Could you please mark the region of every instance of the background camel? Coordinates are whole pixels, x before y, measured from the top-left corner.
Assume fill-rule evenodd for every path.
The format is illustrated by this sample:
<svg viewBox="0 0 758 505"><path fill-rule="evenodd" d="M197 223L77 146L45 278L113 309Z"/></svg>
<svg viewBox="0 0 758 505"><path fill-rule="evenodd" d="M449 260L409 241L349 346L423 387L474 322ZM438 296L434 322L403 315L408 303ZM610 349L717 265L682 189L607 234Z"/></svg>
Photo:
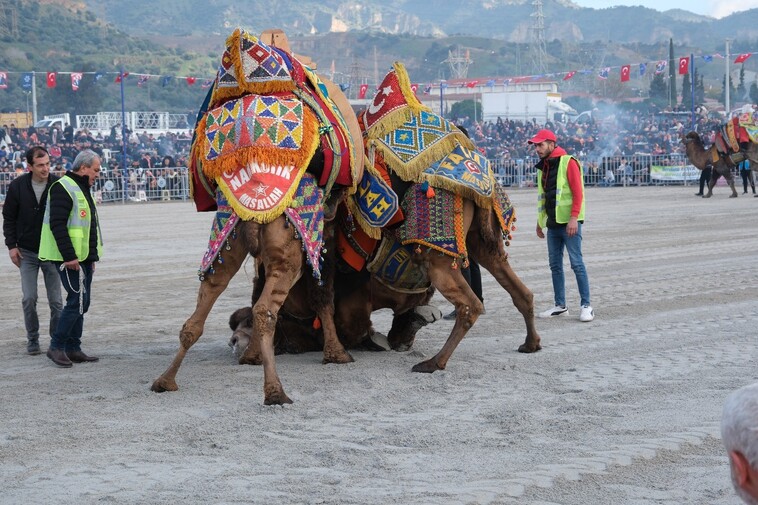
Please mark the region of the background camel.
<svg viewBox="0 0 758 505"><path fill-rule="evenodd" d="M724 156L716 152L716 147L713 145L706 149L700 136L697 132L691 131L684 136L681 140L685 147L686 155L689 161L697 168L702 171L709 165L712 167L711 177L708 183L708 192L702 197L707 198L711 198L713 188L720 177L724 177L732 191L730 198L736 198L738 195L735 185L732 170L733 163L728 163ZM750 142L745 154L750 161L751 170L758 172L758 144ZM719 160L713 163L714 156Z"/></svg>

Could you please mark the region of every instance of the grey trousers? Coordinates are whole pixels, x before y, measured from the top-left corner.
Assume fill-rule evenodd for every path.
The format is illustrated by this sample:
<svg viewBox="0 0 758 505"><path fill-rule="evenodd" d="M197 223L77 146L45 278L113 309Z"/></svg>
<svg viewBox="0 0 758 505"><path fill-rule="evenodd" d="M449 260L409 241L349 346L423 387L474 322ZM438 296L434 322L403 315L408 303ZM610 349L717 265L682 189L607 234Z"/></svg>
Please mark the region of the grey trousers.
<svg viewBox="0 0 758 505"><path fill-rule="evenodd" d="M42 269L50 312L50 318L49 331L51 336L57 326L63 307L61 292L61 281L55 265L51 262L41 262L36 252L21 249L22 258L20 268L22 291L22 305L28 342L37 342L39 338L39 321L37 313L37 307L38 291L37 287L39 270Z"/></svg>

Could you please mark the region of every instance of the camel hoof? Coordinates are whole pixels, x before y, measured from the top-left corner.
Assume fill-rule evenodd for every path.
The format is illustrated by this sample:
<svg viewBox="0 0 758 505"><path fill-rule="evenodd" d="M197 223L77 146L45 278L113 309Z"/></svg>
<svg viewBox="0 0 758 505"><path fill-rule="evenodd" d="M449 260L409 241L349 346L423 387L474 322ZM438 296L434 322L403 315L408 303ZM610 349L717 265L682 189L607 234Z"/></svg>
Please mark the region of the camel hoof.
<svg viewBox="0 0 758 505"><path fill-rule="evenodd" d="M243 354L243 355L239 358L238 363L242 365L248 364L246 365L261 365L262 363L260 356L247 356Z"/></svg>
<svg viewBox="0 0 758 505"><path fill-rule="evenodd" d="M737 194L733 194L728 198L737 198L738 196Z"/></svg>
<svg viewBox="0 0 758 505"><path fill-rule="evenodd" d="M177 383L173 380L168 379L161 377L152 382L151 390L154 392L159 393L171 391L176 391L179 389Z"/></svg>
<svg viewBox="0 0 758 505"><path fill-rule="evenodd" d="M423 362L419 363L412 367L412 372L421 373L432 373L438 370L441 370L434 361L430 359Z"/></svg>
<svg viewBox="0 0 758 505"><path fill-rule="evenodd" d="M525 343L520 346L519 345L518 352L523 353L533 353L538 351L542 349L542 348L539 342L530 344L525 342Z"/></svg>
<svg viewBox="0 0 758 505"><path fill-rule="evenodd" d="M343 351L338 353L325 353L322 364L343 364L355 362L353 358L347 351Z"/></svg>
<svg viewBox="0 0 758 505"><path fill-rule="evenodd" d="M293 404L293 401L282 391L278 391L265 395L264 404L267 405L276 405Z"/></svg>
<svg viewBox="0 0 758 505"><path fill-rule="evenodd" d="M711 198L712 194L707 194L702 197L704 198Z"/></svg>
<svg viewBox="0 0 758 505"><path fill-rule="evenodd" d="M413 341L399 343L392 347L392 351L393 350L397 352L404 352L409 351L412 347L415 340L416 339L412 340Z"/></svg>

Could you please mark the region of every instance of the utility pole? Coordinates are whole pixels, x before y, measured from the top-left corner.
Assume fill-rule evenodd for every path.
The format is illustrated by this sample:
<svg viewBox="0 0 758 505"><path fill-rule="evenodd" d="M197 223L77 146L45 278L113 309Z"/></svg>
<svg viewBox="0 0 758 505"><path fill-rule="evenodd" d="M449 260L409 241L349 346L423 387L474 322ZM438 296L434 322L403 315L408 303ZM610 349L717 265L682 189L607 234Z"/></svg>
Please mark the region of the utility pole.
<svg viewBox="0 0 758 505"><path fill-rule="evenodd" d="M727 119L730 114L730 89L731 85L730 68L730 39L726 38L725 55L725 112Z"/></svg>

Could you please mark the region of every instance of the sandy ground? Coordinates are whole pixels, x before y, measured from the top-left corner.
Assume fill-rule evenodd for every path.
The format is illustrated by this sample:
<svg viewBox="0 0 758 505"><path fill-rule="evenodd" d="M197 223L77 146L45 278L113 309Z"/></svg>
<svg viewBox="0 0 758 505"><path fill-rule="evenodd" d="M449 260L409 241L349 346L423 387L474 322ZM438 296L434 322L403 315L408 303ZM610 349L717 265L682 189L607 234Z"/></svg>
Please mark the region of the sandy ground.
<svg viewBox="0 0 758 505"><path fill-rule="evenodd" d="M278 357L277 364L285 389L295 403L284 407L263 406L262 368L238 365L227 346L230 311L250 302L251 265L238 274L211 314L204 335L190 352L178 376L179 392L156 394L148 388L176 354L179 328L194 306L198 282L195 272L205 249L212 215L196 213L189 202L101 206L106 253L95 274L92 307L85 321L84 351L101 356L101 362L58 369L44 356L26 356L18 273L7 258L0 262L0 381L0 503L43 503L470 504L717 504L736 504L719 435L720 410L727 392L756 380L756 323L758 319L758 200L748 195L730 200L722 187L710 201L693 197L693 187L589 188L584 248L597 320L579 323L577 286L569 269L566 289L572 316L537 322L545 349L531 356L515 352L525 335L523 322L506 294L484 273L486 311L457 349L446 370L429 375L411 373L412 365L438 352L453 324L443 320L421 330L411 352L354 352L354 364L321 366L319 353ZM545 242L535 237L535 189L509 191L519 213L518 229L510 249L513 267L535 294L538 311L553 305ZM387 331L391 315L385 310L374 315L377 329ZM435 301L445 314L451 306L437 295ZM41 319L47 320L47 307L40 303Z"/></svg>

